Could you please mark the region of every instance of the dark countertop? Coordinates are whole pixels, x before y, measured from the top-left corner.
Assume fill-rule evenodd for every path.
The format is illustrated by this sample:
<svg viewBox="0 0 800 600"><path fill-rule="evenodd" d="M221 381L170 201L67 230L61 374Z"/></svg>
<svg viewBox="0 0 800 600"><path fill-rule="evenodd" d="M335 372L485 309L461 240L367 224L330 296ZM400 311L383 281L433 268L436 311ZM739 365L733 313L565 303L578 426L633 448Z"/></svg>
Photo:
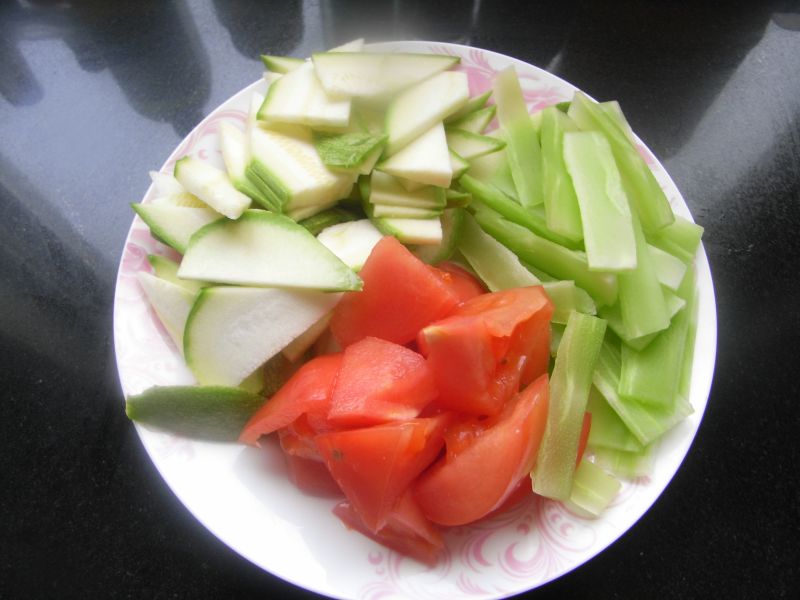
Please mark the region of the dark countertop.
<svg viewBox="0 0 800 600"><path fill-rule="evenodd" d="M220 598L301 596L300 592L240 558L194 520L159 477L124 412L115 366L111 323L116 267L132 217L129 203L139 200L149 184L148 170L158 168L191 127L233 93L260 76L259 52L303 56L369 32L391 38L453 41L498 51L547 68L599 99L619 99L634 128L669 170L704 231L717 297L719 333L715 379L703 424L682 468L658 502L630 532L587 565L531 594L534 598L697 597L798 597L800 590L799 390L796 343L800 338L798 225L800 221L800 22L797 3L665 3L659 2L577 3L479 2L435 1L389 3L287 0L262 5L241 0L141 2L11 0L0 7L0 380L5 397L0 406L0 597Z"/></svg>

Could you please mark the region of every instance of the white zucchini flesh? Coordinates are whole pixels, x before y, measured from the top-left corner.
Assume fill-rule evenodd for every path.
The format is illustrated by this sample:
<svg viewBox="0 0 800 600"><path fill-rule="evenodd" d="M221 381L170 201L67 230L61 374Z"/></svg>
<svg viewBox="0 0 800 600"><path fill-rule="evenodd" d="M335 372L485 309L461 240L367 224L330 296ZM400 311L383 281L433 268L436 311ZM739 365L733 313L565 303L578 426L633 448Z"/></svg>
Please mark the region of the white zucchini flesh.
<svg viewBox="0 0 800 600"><path fill-rule="evenodd" d="M236 189L225 172L191 157L185 157L176 162L174 172L176 178L186 190L195 195L212 208L221 214L231 219L236 219L251 205L251 199Z"/></svg>
<svg viewBox="0 0 800 600"><path fill-rule="evenodd" d="M196 294L181 286L146 272L141 271L137 273L137 278L147 298L167 332L182 354L184 330L187 318L195 301Z"/></svg>
<svg viewBox="0 0 800 600"><path fill-rule="evenodd" d="M309 62L298 67L271 84L264 102L258 112L258 120L270 122L277 122L315 126L347 127L350 116L350 100L331 100L321 85L314 70L313 64Z"/></svg>
<svg viewBox="0 0 800 600"><path fill-rule="evenodd" d="M232 180L241 179L245 177L245 171L250 160L248 139L245 133L230 122L224 121L219 124L219 140L220 148L226 169L229 176Z"/></svg>
<svg viewBox="0 0 800 600"><path fill-rule="evenodd" d="M470 169L470 163L462 157L450 149L449 154L454 179L458 178Z"/></svg>
<svg viewBox="0 0 800 600"><path fill-rule="evenodd" d="M407 191L398 179L391 175L375 170L370 177L370 191L369 202L375 206L382 205L431 209L443 209L446 203L446 198L443 188L431 186L425 186L414 191Z"/></svg>
<svg viewBox="0 0 800 600"><path fill-rule="evenodd" d="M397 237L401 242L409 244L430 245L442 243L443 233L440 218L422 219L392 218L384 218L378 220L377 226L387 234Z"/></svg>
<svg viewBox="0 0 800 600"><path fill-rule="evenodd" d="M153 274L158 278L182 287L194 295L198 293L202 287L205 287L208 283L200 281L182 280L177 275L179 267L178 263L162 255L148 255L148 261L153 269Z"/></svg>
<svg viewBox="0 0 800 600"><path fill-rule="evenodd" d="M458 129L447 129L446 134L447 144L451 150L467 161L501 150L506 146L505 142L496 138Z"/></svg>
<svg viewBox="0 0 800 600"><path fill-rule="evenodd" d="M184 189L183 187L172 174L153 171L148 172L155 188L155 197L151 202L155 204L201 208L209 208L204 202Z"/></svg>
<svg viewBox="0 0 800 600"><path fill-rule="evenodd" d="M374 205L372 209L372 216L375 218L392 218L415 219L431 219L438 216L442 213L442 209L433 209L404 206L386 205Z"/></svg>
<svg viewBox="0 0 800 600"><path fill-rule="evenodd" d="M332 208L338 204L338 200L328 204L316 205L312 205L291 210L286 213L289 218L298 222L311 217L325 210Z"/></svg>
<svg viewBox="0 0 800 600"><path fill-rule="evenodd" d="M317 239L346 264L354 270L359 272L375 245L385 236L367 219L363 219L334 225L325 229L318 234Z"/></svg>
<svg viewBox="0 0 800 600"><path fill-rule="evenodd" d="M322 86L332 98L357 98L365 100L372 100L383 97L431 77L449 68L458 62L458 58L441 55L396 53L392 54L356 52L330 52L313 54L312 59L316 73Z"/></svg>
<svg viewBox="0 0 800 600"><path fill-rule="evenodd" d="M423 188L427 185L422 183L401 178L397 178L398 182L405 190L410 192L414 192ZM453 164L451 160L451 165Z"/></svg>
<svg viewBox="0 0 800 600"><path fill-rule="evenodd" d="M132 207L138 215L148 226L152 235L182 254L186 252L191 236L198 230L207 225L222 218L219 213L209 208L185 207L150 203L152 204L133 204Z"/></svg>
<svg viewBox="0 0 800 600"><path fill-rule="evenodd" d="M271 189L286 212L304 207L329 204L345 196L349 191L355 176L347 173L334 173L328 169L321 160L313 144L310 134L298 128L288 130L266 129L256 126L251 132L251 165L255 164L260 176Z"/></svg>
<svg viewBox="0 0 800 600"><path fill-rule="evenodd" d="M324 246L307 230L286 216L259 210L248 211L237 221L222 220L200 230L192 238L178 272L181 278L249 286L273 286L336 291L360 289L363 284L355 273Z"/></svg>
<svg viewBox="0 0 800 600"><path fill-rule="evenodd" d="M341 295L304 290L291 290L272 288L231 287L213 287L204 289L199 295L188 317L183 340L186 362L201 385L221 385L236 386L266 361L284 348L334 307Z"/></svg>
<svg viewBox="0 0 800 600"><path fill-rule="evenodd" d="M386 130L389 136L385 152L388 157L395 154L429 129L437 122L442 120L466 103L469 97L469 90L466 74L461 72L447 71L438 74L405 91L392 101L387 110L386 117Z"/></svg>
<svg viewBox="0 0 800 600"><path fill-rule="evenodd" d="M282 353L286 359L293 363L300 359L322 334L328 326L332 317L332 310L317 321L285 347L283 348Z"/></svg>
<svg viewBox="0 0 800 600"><path fill-rule="evenodd" d="M346 43L328 50L328 52L336 53L340 53L361 52L363 49L365 40L363 38L359 38Z"/></svg>
<svg viewBox="0 0 800 600"><path fill-rule="evenodd" d="M423 134L386 160L378 165L378 169L395 176L420 183L448 188L450 186L453 174L445 130L441 120Z"/></svg>

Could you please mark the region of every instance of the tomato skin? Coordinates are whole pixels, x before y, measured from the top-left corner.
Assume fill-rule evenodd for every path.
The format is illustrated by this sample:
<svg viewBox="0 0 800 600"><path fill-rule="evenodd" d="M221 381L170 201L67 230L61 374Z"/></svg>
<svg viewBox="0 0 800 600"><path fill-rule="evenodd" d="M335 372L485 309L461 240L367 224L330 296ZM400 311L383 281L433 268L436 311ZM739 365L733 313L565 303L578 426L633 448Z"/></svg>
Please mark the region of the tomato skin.
<svg viewBox="0 0 800 600"><path fill-rule="evenodd" d="M418 475L436 459L444 443L443 432L445 427L452 418L451 414L443 414L436 417L384 424L362 429L333 432L318 435L315 439L319 452L332 475L367 528L376 533L385 525L387 517L398 498Z"/></svg>
<svg viewBox="0 0 800 600"><path fill-rule="evenodd" d="M487 292L485 287L482 282L465 269L453 262L443 262L434 267L429 268L457 295L460 304Z"/></svg>
<svg viewBox="0 0 800 600"><path fill-rule="evenodd" d="M540 286L500 291L475 297L455 307L451 315L424 328L418 335L418 346L433 370L439 392L438 404L448 409L476 415L495 415L518 389L520 381L528 383L531 378L546 372L549 355L549 321L552 314L552 304Z"/></svg>
<svg viewBox="0 0 800 600"><path fill-rule="evenodd" d="M338 353L318 357L305 364L282 386L280 390L255 413L244 427L239 438L242 443L255 445L260 437L287 426L305 413L324 415L328 412L334 385L343 361L343 355Z"/></svg>
<svg viewBox="0 0 800 600"><path fill-rule="evenodd" d="M406 347L373 337L367 337L345 348L343 361L332 395L328 418L333 425L345 427L361 427L389 421L414 418L437 394L433 373L422 355Z"/></svg>
<svg viewBox="0 0 800 600"><path fill-rule="evenodd" d="M584 454L587 445L591 427L592 418L591 413L585 412L578 446L578 450L576 460L576 469L580 462Z"/></svg>
<svg viewBox="0 0 800 600"><path fill-rule="evenodd" d="M344 523L347 527L358 531L377 542L431 566L435 566L444 548L444 543L440 533L434 524L427 520L410 492L406 491L399 499L387 517L385 525L378 531L374 532L367 528L350 503L344 500L332 510Z"/></svg>
<svg viewBox="0 0 800 600"><path fill-rule="evenodd" d="M459 300L455 293L425 264L393 237L387 236L378 242L359 273L364 285L361 291L345 293L334 311L330 326L333 335L343 348L368 336L372 336L403 345L414 339L420 329L430 323L447 315L457 304Z"/></svg>
<svg viewBox="0 0 800 600"><path fill-rule="evenodd" d="M291 454L283 453L286 461L289 477L298 488L311 495L325 497L342 497L342 492L323 462Z"/></svg>
<svg viewBox="0 0 800 600"><path fill-rule="evenodd" d="M437 524L451 526L467 524L483 517L499 507L515 490L523 478L527 477L535 461L546 424L548 408L548 377L543 375L507 403L502 413L493 419L485 430L479 432L456 453L448 453L418 478L412 487L416 499L427 518Z"/></svg>

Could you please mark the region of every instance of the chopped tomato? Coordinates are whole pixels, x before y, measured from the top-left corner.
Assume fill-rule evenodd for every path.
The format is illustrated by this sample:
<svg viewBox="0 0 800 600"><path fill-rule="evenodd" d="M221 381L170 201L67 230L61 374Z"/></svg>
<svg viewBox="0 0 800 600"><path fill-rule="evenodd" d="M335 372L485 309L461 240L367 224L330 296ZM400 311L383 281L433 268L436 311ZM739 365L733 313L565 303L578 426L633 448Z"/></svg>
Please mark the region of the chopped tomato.
<svg viewBox="0 0 800 600"><path fill-rule="evenodd" d="M507 403L501 414L491 420L485 429L475 432L473 438L455 453L449 452L418 478L413 487L415 497L427 518L440 525L463 525L482 518L503 504L533 467L546 424L548 407L548 378L543 375Z"/></svg>
<svg viewBox="0 0 800 600"><path fill-rule="evenodd" d="M486 287L468 271L455 263L449 262L442 262L435 267L431 266L430 269L448 285L458 297L460 303L487 292Z"/></svg>
<svg viewBox="0 0 800 600"><path fill-rule="evenodd" d="M435 565L445 545L436 526L426 519L411 493L407 491L399 499L387 517L385 525L377 532L371 531L363 522L350 503L345 501L338 504L332 511L349 527L356 530L379 543L431 566Z"/></svg>
<svg viewBox="0 0 800 600"><path fill-rule="evenodd" d="M275 431L288 425L305 413L326 415L329 409L333 387L342 364L343 355L339 353L317 357L304 365L281 387L279 391L254 414L245 426L240 435L240 441L247 444L256 444L261 436Z"/></svg>
<svg viewBox="0 0 800 600"><path fill-rule="evenodd" d="M376 244L359 274L363 282L363 291L346 292L334 311L330 326L333 334L340 344L345 347L369 335L399 344L405 344L413 340L421 328L449 314L459 301L457 295L424 263L417 258L395 238L386 236Z"/></svg>
<svg viewBox="0 0 800 600"><path fill-rule="evenodd" d="M342 492L323 462L290 454L284 453L290 479L299 489L316 496L341 496Z"/></svg>
<svg viewBox="0 0 800 600"><path fill-rule="evenodd" d="M436 417L384 424L362 429L334 432L320 435L315 438L320 453L333 476L367 528L376 533L386 522L386 518L398 498L418 475L436 459L443 445L443 430L451 417L447 413Z"/></svg>
<svg viewBox="0 0 800 600"><path fill-rule="evenodd" d="M433 370L439 392L438 404L448 409L478 415L493 415L498 413L507 399L517 391L521 379L545 373L549 356L549 324L553 306L540 286L514 289L478 296L456 307L450 316L425 327L418 336L418 346Z"/></svg>
<svg viewBox="0 0 800 600"><path fill-rule="evenodd" d="M414 418L437 394L432 371L421 355L403 346L373 337L367 337L345 348L341 369L333 390L328 419L334 425L349 427L361 427L389 421Z"/></svg>

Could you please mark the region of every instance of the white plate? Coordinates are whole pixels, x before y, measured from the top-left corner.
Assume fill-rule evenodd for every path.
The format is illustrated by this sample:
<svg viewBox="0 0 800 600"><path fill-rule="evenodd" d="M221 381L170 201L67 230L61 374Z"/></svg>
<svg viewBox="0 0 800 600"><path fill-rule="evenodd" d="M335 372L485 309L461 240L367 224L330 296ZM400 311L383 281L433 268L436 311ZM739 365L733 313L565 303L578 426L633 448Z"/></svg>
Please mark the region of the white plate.
<svg viewBox="0 0 800 600"><path fill-rule="evenodd" d="M696 412L664 437L657 452L653 476L626 484L610 509L597 521L578 518L559 503L533 499L496 518L471 526L453 528L445 534L447 552L436 568L425 567L348 530L330 512L336 501L305 496L289 482L277 444L260 451L234 444L200 442L137 426L142 443L168 485L198 520L232 549L262 568L301 587L340 598L499 598L532 589L572 570L602 551L630 528L656 500L676 472L691 445L706 406L714 365L716 342L716 316L712 282L706 254L701 247L698 257L699 319L690 400ZM120 263L115 296L114 329L117 364L124 394L135 394L153 385L185 384L194 382L180 355L148 305L134 274L149 269L146 254L178 255L152 238L137 216L131 226ZM511 64L517 69L530 110L571 99L575 86L527 63L489 51L451 44L426 42L399 42L387 45L397 50L459 55L473 95L489 89L496 72ZM177 159L187 154L221 166L216 134L220 121L243 124L251 92L265 89L261 80L238 92L199 124L175 150L161 169L169 172ZM677 214L691 217L683 198L661 164L642 144L641 149ZM142 201L153 199L152 186Z"/></svg>

